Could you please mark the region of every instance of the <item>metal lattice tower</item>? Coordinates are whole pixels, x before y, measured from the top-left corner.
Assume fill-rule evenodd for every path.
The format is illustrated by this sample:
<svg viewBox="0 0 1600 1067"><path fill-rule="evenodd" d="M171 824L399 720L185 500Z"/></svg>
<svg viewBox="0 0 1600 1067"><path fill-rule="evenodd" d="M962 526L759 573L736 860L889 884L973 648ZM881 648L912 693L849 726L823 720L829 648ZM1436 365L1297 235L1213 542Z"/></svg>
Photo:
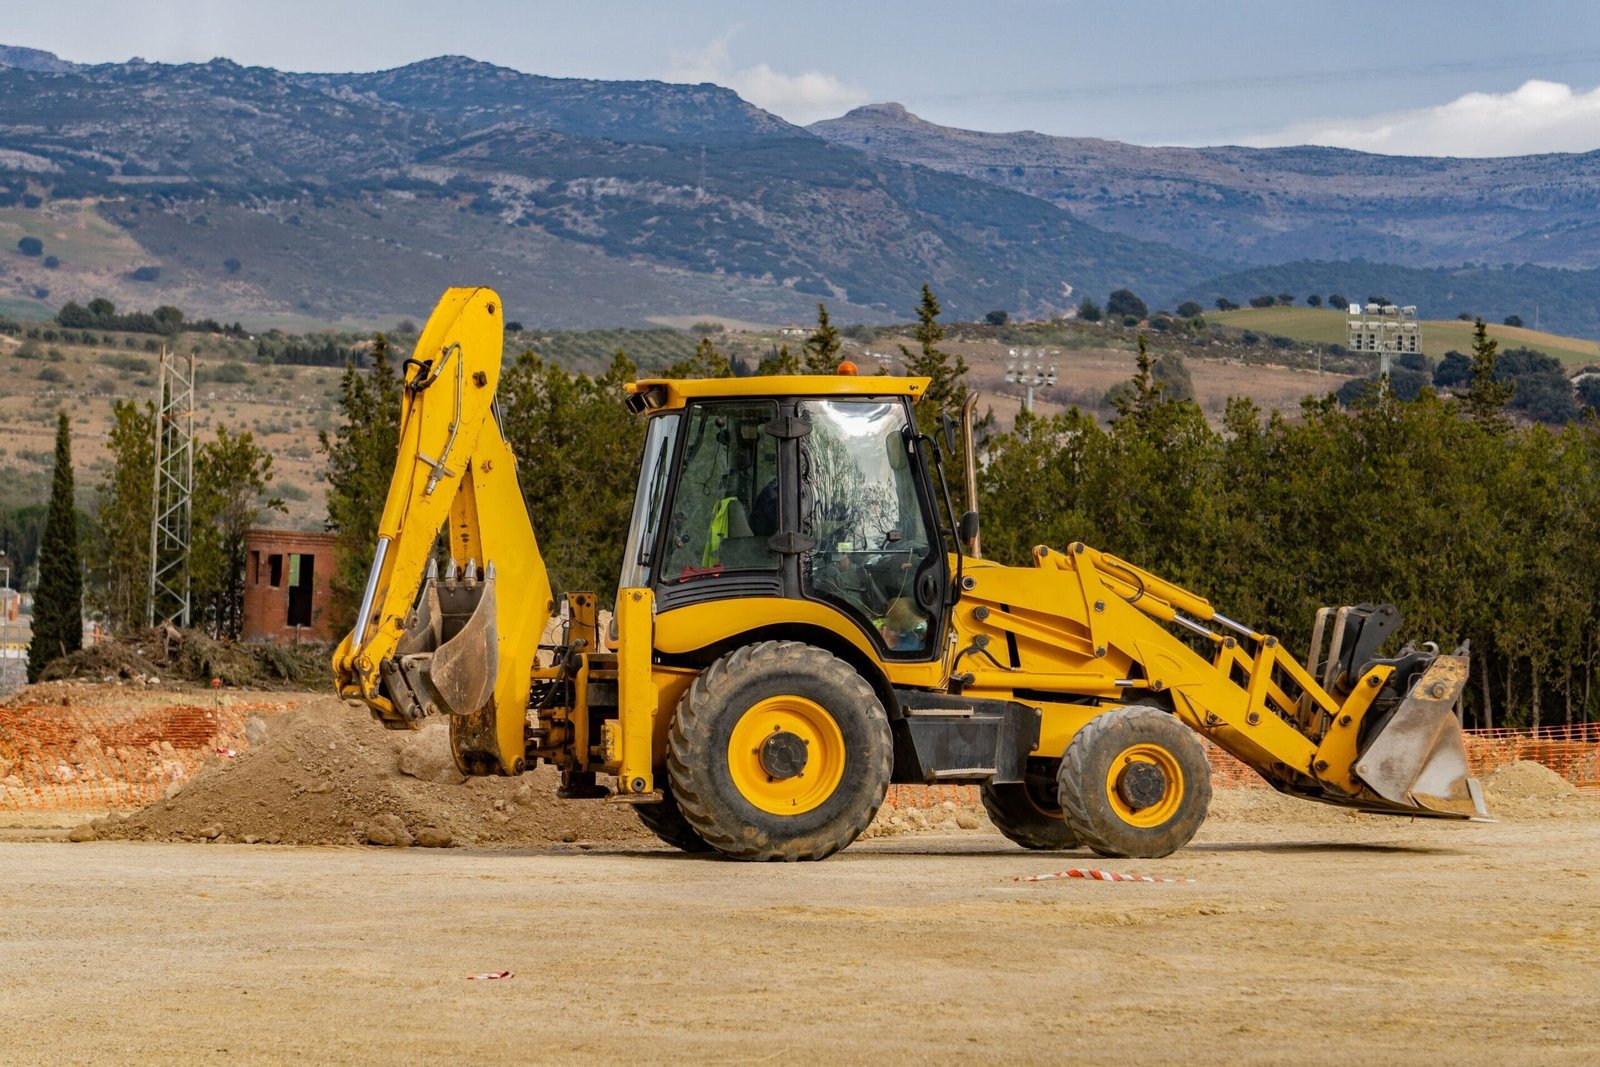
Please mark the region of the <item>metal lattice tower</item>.
<svg viewBox="0 0 1600 1067"><path fill-rule="evenodd" d="M182 358L162 347L158 380L158 406L155 435L152 524L150 534L150 567L147 623L153 627L158 621L174 621L186 628L191 620L191 597L189 561L193 475L194 354Z"/></svg>

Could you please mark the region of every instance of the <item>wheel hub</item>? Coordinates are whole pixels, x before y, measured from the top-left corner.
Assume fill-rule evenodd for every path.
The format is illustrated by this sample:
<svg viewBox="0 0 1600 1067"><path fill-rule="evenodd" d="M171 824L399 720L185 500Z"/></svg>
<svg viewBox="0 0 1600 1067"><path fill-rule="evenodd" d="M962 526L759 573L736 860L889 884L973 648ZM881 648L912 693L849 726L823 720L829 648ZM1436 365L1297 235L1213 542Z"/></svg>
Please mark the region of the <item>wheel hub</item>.
<svg viewBox="0 0 1600 1067"><path fill-rule="evenodd" d="M779 728L766 737L760 746L759 757L762 768L770 778L781 781L796 777L804 771L808 757L808 745L799 735Z"/></svg>
<svg viewBox="0 0 1600 1067"><path fill-rule="evenodd" d="M1118 778L1116 787L1119 797L1135 812L1149 808L1162 800L1167 790L1167 778L1161 768L1154 763L1132 762L1125 766Z"/></svg>

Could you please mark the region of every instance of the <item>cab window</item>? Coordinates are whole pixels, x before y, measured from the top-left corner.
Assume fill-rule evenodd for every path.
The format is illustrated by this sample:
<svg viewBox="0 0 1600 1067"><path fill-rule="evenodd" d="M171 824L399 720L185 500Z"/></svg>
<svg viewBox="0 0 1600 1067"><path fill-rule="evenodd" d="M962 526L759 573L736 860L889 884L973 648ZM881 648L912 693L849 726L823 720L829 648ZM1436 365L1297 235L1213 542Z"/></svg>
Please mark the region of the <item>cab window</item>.
<svg viewBox="0 0 1600 1067"><path fill-rule="evenodd" d="M667 542L658 581L677 582L730 570L777 571L782 558L768 542L779 529L778 441L764 429L778 415L775 402L709 402L692 407L683 429L682 460L667 527Z"/></svg>

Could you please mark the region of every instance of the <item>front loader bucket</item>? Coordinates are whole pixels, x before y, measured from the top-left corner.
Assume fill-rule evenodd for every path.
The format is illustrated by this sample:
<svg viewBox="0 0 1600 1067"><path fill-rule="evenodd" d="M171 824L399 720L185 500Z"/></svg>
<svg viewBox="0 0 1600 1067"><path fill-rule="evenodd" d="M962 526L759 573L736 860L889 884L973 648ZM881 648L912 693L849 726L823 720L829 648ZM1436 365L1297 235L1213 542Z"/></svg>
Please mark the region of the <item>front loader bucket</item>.
<svg viewBox="0 0 1600 1067"><path fill-rule="evenodd" d="M1469 660L1465 655L1438 655L1387 719L1366 742L1355 764L1355 775L1377 795L1392 804L1414 810L1420 815L1487 819L1480 783L1470 777L1463 735L1453 709L1468 678Z"/></svg>
<svg viewBox="0 0 1600 1067"><path fill-rule="evenodd" d="M482 711L492 700L498 671L499 651L496 582L493 564L484 579L430 578L426 581L414 613L396 649L395 666L391 696L413 721L435 711L464 717Z"/></svg>

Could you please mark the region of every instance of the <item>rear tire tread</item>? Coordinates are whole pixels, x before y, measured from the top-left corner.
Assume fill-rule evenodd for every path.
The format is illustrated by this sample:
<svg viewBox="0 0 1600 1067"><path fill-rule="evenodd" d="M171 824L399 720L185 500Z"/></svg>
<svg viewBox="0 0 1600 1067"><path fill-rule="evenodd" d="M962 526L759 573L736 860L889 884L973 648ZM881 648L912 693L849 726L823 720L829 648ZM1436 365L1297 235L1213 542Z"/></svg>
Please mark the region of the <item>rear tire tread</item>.
<svg viewBox="0 0 1600 1067"><path fill-rule="evenodd" d="M678 703L669 734L667 770L678 805L687 822L708 845L731 857L749 860L819 860L851 844L870 823L882 803L892 772L893 755L886 713L871 686L852 667L825 650L801 642L769 641L744 646L722 657L701 672ZM848 761L864 761L866 766L850 766L846 775L882 783L873 802L859 807L850 816L812 834L812 839L794 848L794 842L773 842L765 831L753 824L732 825L696 781L695 767L711 765L711 761L727 758L725 752L717 752L713 736L713 712L734 696L739 683L752 674L822 677L846 688L854 705L881 723L881 739L867 751L847 753Z"/></svg>

